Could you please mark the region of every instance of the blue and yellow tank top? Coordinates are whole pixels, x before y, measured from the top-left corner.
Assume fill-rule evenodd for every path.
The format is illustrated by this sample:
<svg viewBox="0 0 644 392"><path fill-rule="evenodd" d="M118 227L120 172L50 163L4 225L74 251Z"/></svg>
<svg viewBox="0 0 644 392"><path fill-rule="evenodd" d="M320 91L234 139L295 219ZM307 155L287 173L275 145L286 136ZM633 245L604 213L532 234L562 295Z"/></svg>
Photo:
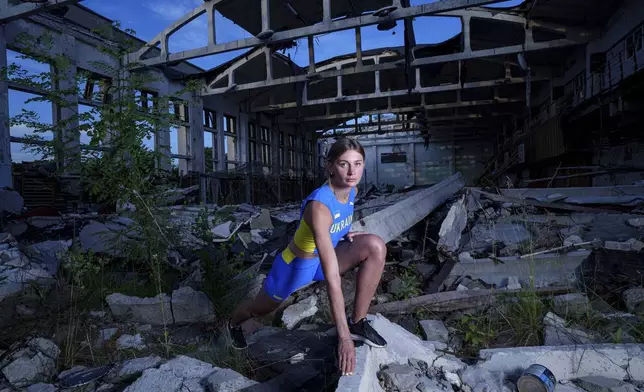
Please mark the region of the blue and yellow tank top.
<svg viewBox="0 0 644 392"><path fill-rule="evenodd" d="M323 204L328 208L332 215L333 221L329 231L334 248L338 243L350 230L353 218L354 208L354 202L356 194L355 188L351 189L347 203L343 203L338 200L327 182L324 185L316 189L305 199L302 202L300 214L300 221L294 237L294 242L297 247L305 252L317 254L317 250L311 228L309 226L303 218L304 211L308 202L313 201L317 201Z"/></svg>

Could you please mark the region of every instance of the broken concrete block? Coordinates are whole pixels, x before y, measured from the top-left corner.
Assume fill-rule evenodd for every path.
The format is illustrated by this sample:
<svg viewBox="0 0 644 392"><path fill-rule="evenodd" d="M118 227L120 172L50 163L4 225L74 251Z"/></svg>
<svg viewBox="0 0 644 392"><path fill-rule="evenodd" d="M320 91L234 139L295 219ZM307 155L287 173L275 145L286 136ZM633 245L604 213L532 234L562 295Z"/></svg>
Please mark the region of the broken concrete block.
<svg viewBox="0 0 644 392"><path fill-rule="evenodd" d="M462 382L469 387L472 392L487 392L491 391L508 392L511 390L504 386L504 374L500 372L494 372L494 373L478 367L471 366L464 369L460 374Z"/></svg>
<svg viewBox="0 0 644 392"><path fill-rule="evenodd" d="M183 379L195 378L202 379L208 376L218 369L210 364L185 355L180 355L175 358L165 363L159 367L159 370L172 373L174 375Z"/></svg>
<svg viewBox="0 0 644 392"><path fill-rule="evenodd" d="M158 367L164 360L158 356L149 356L142 358L137 358L125 361L115 375L109 381L112 383L119 383L139 376L145 370Z"/></svg>
<svg viewBox="0 0 644 392"><path fill-rule="evenodd" d="M68 251L72 244L71 241L47 241L31 245L25 248L25 254L34 262L40 264L41 267L54 275L56 274L61 261L61 257Z"/></svg>
<svg viewBox="0 0 644 392"><path fill-rule="evenodd" d="M460 173L456 173L443 181L427 189L421 191L397 203L364 218L354 221L351 227L351 231L356 232L366 232L377 235L386 243L394 239L424 218L436 208L444 203L449 198L464 187L464 179Z"/></svg>
<svg viewBox="0 0 644 392"><path fill-rule="evenodd" d="M520 290L522 287L519 280L519 277L515 276L512 276L508 277L508 282L506 288L509 290Z"/></svg>
<svg viewBox="0 0 644 392"><path fill-rule="evenodd" d="M21 195L17 192L12 190L4 189L0 189L0 212L5 212L13 214L19 214L22 210L24 206L24 201Z"/></svg>
<svg viewBox="0 0 644 392"><path fill-rule="evenodd" d="M419 322L424 332L427 341L436 341L446 343L449 341L449 333L443 321L439 320L423 320Z"/></svg>
<svg viewBox="0 0 644 392"><path fill-rule="evenodd" d="M317 304L318 300L317 295L313 295L285 309L282 316L282 321L287 329L292 329L301 321L314 315L318 310Z"/></svg>
<svg viewBox="0 0 644 392"><path fill-rule="evenodd" d="M418 372L414 367L407 365L402 365L394 363L390 365L385 369L378 373L378 377L382 379L384 385L386 390L397 391L418 391L417 386L422 382L426 380L425 376L420 377Z"/></svg>
<svg viewBox="0 0 644 392"><path fill-rule="evenodd" d="M556 346L526 347L481 350L479 356L483 361L477 367L493 372L500 372L510 374L523 370L534 364L539 364L550 369L558 380L566 380L600 374L610 378L625 379L631 362L636 358L644 357L644 346L631 344L618 345L612 344L593 344L591 345L578 345Z"/></svg>
<svg viewBox="0 0 644 392"><path fill-rule="evenodd" d="M258 384L257 382L249 379L231 369L221 369L216 371L207 378L206 383L209 387L209 391L216 392L235 392Z"/></svg>
<svg viewBox="0 0 644 392"><path fill-rule="evenodd" d="M180 392L183 384L183 380L175 375L171 372L162 371L158 369L148 369L143 372L143 375L132 384L126 388L123 392L142 392L157 391Z"/></svg>
<svg viewBox="0 0 644 392"><path fill-rule="evenodd" d="M560 231L561 234L564 238L572 236L580 236L584 233L585 227L586 226L580 225L575 225L570 227L564 228Z"/></svg>
<svg viewBox="0 0 644 392"><path fill-rule="evenodd" d="M564 240L564 246L571 246L577 244L584 242L583 241L579 236L575 235L571 235Z"/></svg>
<svg viewBox="0 0 644 392"><path fill-rule="evenodd" d="M222 238L228 238L231 234L232 221L228 221L226 222L218 225L212 228L211 231L215 236Z"/></svg>
<svg viewBox="0 0 644 392"><path fill-rule="evenodd" d="M625 290L622 295L623 300L629 312L636 314L644 314L644 287L635 287Z"/></svg>
<svg viewBox="0 0 644 392"><path fill-rule="evenodd" d="M265 230L269 229L273 229L274 227L271 220L270 211L267 209L262 209L260 215L252 220L250 225L252 229Z"/></svg>
<svg viewBox="0 0 644 392"><path fill-rule="evenodd" d="M122 247L130 240L123 236L119 232L111 230L105 224L98 222L91 222L83 228L79 235L81 247L85 251L91 251L95 253L104 253L113 256L120 256L122 251Z"/></svg>
<svg viewBox="0 0 644 392"><path fill-rule="evenodd" d="M188 286L173 291L171 303L174 322L178 324L185 323L206 322L210 323L215 321L214 308L213 304L205 293L197 291Z"/></svg>
<svg viewBox="0 0 644 392"><path fill-rule="evenodd" d="M60 354L60 350L55 343L43 338L37 338L30 340L27 344L27 348L20 350L11 356L12 361L1 370L6 379L15 387L24 387L36 383L49 381L56 373L57 366L56 361Z"/></svg>
<svg viewBox="0 0 644 392"><path fill-rule="evenodd" d="M619 251L627 251L627 252L632 250L632 247L630 243L613 241L605 241L604 246L605 249Z"/></svg>
<svg viewBox="0 0 644 392"><path fill-rule="evenodd" d="M151 298L143 298L127 296L119 293L114 293L106 297L106 300L114 317L122 321L140 323L148 323L154 325L164 325L173 323L170 299L167 295L163 293Z"/></svg>
<svg viewBox="0 0 644 392"><path fill-rule="evenodd" d="M520 250L520 248L518 244L512 244L508 246L506 246L500 250L499 255L502 257L509 257L514 256L518 254Z"/></svg>
<svg viewBox="0 0 644 392"><path fill-rule="evenodd" d="M449 252L455 252L459 249L461 240L461 235L467 224L467 211L464 202L464 198L462 198L452 205L440 228L439 235L438 247Z"/></svg>
<svg viewBox="0 0 644 392"><path fill-rule="evenodd" d="M570 315L579 315L587 312L590 307L590 303L585 293L571 293L555 296L553 299L553 308L556 313L563 316Z"/></svg>
<svg viewBox="0 0 644 392"><path fill-rule="evenodd" d="M598 375L577 378L574 382L588 392L636 392L637 388L633 385L627 382L613 378L610 378Z"/></svg>
<svg viewBox="0 0 644 392"><path fill-rule="evenodd" d="M476 224L470 231L470 241L462 248L471 251L483 251L491 247L496 243L502 243L507 246L514 245L519 245L530 240L530 234L523 225L515 224Z"/></svg>
<svg viewBox="0 0 644 392"><path fill-rule="evenodd" d="M124 334L117 339L116 344L117 348L122 349L129 349L142 350L146 348L146 345L141 335L137 334L133 336L132 335Z"/></svg>
<svg viewBox="0 0 644 392"><path fill-rule="evenodd" d="M34 315L35 313L35 311L31 309L24 305L20 304L16 306L16 313L22 317L29 317Z"/></svg>
<svg viewBox="0 0 644 392"><path fill-rule="evenodd" d="M26 392L54 392L58 391L58 387L57 389L56 386L52 384L38 383L39 384L30 385L26 390Z"/></svg>
<svg viewBox="0 0 644 392"><path fill-rule="evenodd" d="M644 243L640 241L633 238L632 238L625 242L625 243L630 245L632 251L640 252L643 248L644 250Z"/></svg>
<svg viewBox="0 0 644 392"><path fill-rule="evenodd" d="M546 325L544 333L544 345L549 346L559 346L581 344L589 344L594 343L595 339L594 337L579 329L567 328L565 320L550 312L544 317L544 324Z"/></svg>
<svg viewBox="0 0 644 392"><path fill-rule="evenodd" d="M627 221L630 226L638 228L644 228L644 218L635 218L631 219L627 219L629 220Z"/></svg>

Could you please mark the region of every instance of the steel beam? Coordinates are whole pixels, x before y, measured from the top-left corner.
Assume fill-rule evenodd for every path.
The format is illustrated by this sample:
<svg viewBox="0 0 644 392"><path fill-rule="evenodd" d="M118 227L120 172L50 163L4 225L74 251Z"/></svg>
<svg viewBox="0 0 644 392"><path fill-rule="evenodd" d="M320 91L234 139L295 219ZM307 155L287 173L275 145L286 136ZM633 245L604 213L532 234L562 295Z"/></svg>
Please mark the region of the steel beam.
<svg viewBox="0 0 644 392"><path fill-rule="evenodd" d="M296 39L366 26L375 25L388 20L397 20L429 15L471 7L497 3L502 0L447 0L405 8L399 8L384 17L373 15L364 15L337 20L330 20L330 2L324 13L325 19L322 23L290 30L275 32L270 38L262 39L256 37L223 43L217 43L213 38L214 43L203 47L171 54L167 52L167 44L169 36L207 11L210 19L213 15L212 9L219 3L226 0L213 0L204 3L185 15L160 33L143 48L126 56L129 63L138 63L144 66L153 66L173 62L182 61L242 49L272 44L285 41L291 41ZM143 56L152 48L160 44L162 48L160 56L144 60Z"/></svg>
<svg viewBox="0 0 644 392"><path fill-rule="evenodd" d="M0 23L7 23L13 20L24 18L38 13L55 6L63 6L69 4L76 3L81 0L49 0L44 3L35 3L31 2L14 5L9 4L9 0L0 0Z"/></svg>
<svg viewBox="0 0 644 392"><path fill-rule="evenodd" d="M499 79L487 81L466 83L462 86L458 83L446 85L427 87L414 88L411 93L407 90L399 90L346 96L342 95L337 97L313 100L303 99L301 104L294 102L251 108L251 112L262 112L295 108L302 106L311 106L341 102L358 101L390 97L413 95L428 93L455 91L459 91L462 89L469 89L500 86L510 84L524 84L527 78L519 77L521 78ZM546 80L545 78L533 78L532 81L541 81ZM303 97L308 97L306 92ZM305 91L308 87L309 86L305 86Z"/></svg>
<svg viewBox="0 0 644 392"><path fill-rule="evenodd" d="M354 119L357 117L373 114L392 114L401 113L420 112L426 110L434 110L452 108L479 106L494 104L513 103L525 102L523 98L519 99L498 99L492 100L470 101L430 105L409 106L396 108L391 107L386 109L380 110L334 114L328 114L320 116L312 116L296 118L286 118L281 121L283 123L319 122L323 121L347 119Z"/></svg>

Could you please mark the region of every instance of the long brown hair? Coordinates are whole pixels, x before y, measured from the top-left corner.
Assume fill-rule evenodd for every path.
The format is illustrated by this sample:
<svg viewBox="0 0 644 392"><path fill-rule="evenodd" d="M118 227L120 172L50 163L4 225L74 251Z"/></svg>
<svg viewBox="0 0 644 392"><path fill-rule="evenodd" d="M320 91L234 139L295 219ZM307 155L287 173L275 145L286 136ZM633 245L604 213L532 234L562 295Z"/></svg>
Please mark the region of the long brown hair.
<svg viewBox="0 0 644 392"><path fill-rule="evenodd" d="M335 142L329 149L326 159L326 163L332 163L347 151L352 150L358 151L362 156L364 161L365 157L365 152L363 147L357 140L351 139L347 137L342 137ZM328 167L329 166L325 165L325 170L327 178L332 177L328 171Z"/></svg>

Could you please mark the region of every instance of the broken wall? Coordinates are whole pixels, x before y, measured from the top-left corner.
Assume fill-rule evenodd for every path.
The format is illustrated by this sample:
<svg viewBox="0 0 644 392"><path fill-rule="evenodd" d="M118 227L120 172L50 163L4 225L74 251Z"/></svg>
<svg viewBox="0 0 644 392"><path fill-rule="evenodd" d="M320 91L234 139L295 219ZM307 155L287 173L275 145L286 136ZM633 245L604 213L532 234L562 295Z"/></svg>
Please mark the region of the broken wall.
<svg viewBox="0 0 644 392"><path fill-rule="evenodd" d="M381 187L392 185L397 188L408 186L422 186L435 184L460 171L467 185L471 185L483 172L485 163L492 156L493 150L492 143L484 141L434 142L425 148L423 139L415 137L391 137L393 138L370 140L359 140L365 149L366 156L365 173L362 180L362 184L375 185Z"/></svg>

